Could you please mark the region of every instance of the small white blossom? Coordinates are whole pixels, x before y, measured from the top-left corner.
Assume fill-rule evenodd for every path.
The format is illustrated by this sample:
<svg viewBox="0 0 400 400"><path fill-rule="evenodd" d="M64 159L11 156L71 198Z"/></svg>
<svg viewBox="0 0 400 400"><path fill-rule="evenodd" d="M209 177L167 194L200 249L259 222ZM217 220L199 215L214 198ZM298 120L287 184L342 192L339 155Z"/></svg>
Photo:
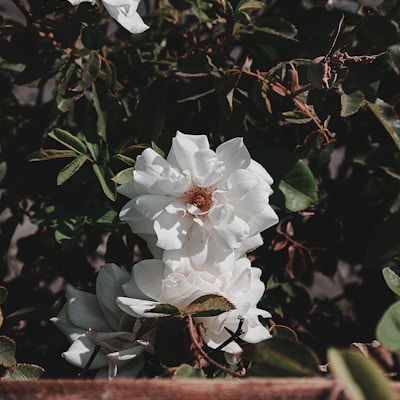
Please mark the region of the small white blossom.
<svg viewBox="0 0 400 400"><path fill-rule="evenodd" d="M143 368L144 364L143 352L146 348L151 349L151 344L135 340L135 332L138 328L140 322L125 313L116 305L116 298L124 294L122 290L122 284L129 279L129 273L114 264L108 264L99 271L96 283L96 295L69 287L66 292L67 302L58 315L50 320L68 337L72 344L67 351L63 353L63 357L72 364L81 368L85 368L97 345L101 345L101 349L93 360L89 368L99 370L96 376L114 378L118 373L118 377L136 377Z"/></svg>
<svg viewBox="0 0 400 400"><path fill-rule="evenodd" d="M121 209L120 218L128 223L134 233L138 234L146 240L155 257L161 258L173 271L186 273L191 270L202 270L205 264L209 271L226 272L238 256L262 244L260 233L278 222L278 217L269 203L269 197L272 193L272 178L262 166L252 159L241 138L235 138L222 144L214 151L210 149L206 135L189 135L178 132L172 143L171 149L166 160L149 148L137 157L133 179L118 188L119 192L132 199Z"/></svg>
<svg viewBox="0 0 400 400"><path fill-rule="evenodd" d="M202 333L205 343L212 348L216 348L227 341L231 335L228 330L235 333L239 324L239 316L244 319L240 338L249 343L256 343L271 337L270 333L260 322L258 317L271 318L270 313L256 307L263 294L265 287L260 279L261 269L250 266L250 261L244 256L235 261L231 269L233 273L216 276L205 270L201 271L193 271L186 274L170 271L163 262L155 259L141 261L132 267L131 279L122 285L126 296L118 297L117 302L122 310L134 317L141 318L156 318L162 316L158 313L152 313L151 309L158 304L171 304L183 309L195 300L204 295L213 294L223 296L234 305L236 309L211 317L194 317L195 323L202 323L204 329ZM241 347L234 341L225 346L222 350L231 354L237 354L241 353Z"/></svg>
<svg viewBox="0 0 400 400"><path fill-rule="evenodd" d="M102 3L112 18L113 18L121 25L131 33L142 33L150 27L145 24L143 20L137 11L139 4L140 0L101 0ZM78 5L83 2L90 2L95 5L95 0L67 0L74 6Z"/></svg>

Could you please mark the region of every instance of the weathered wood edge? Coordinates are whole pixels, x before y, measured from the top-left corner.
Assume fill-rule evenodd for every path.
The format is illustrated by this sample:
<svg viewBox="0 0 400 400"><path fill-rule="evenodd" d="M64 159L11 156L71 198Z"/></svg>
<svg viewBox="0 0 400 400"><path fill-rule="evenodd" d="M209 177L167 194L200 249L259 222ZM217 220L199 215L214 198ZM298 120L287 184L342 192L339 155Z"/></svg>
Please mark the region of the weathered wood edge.
<svg viewBox="0 0 400 400"><path fill-rule="evenodd" d="M338 397L341 391L339 387L335 381L327 378L283 378L253 379L219 379L211 380L189 379L159 379L147 380L143 379L105 380L47 380L25 381L0 381L0 400L6 400L144 400L241 400L245 399L260 400L295 400L324 400ZM400 383L392 382L392 386L397 398L400 399ZM342 400L346 397L339 396Z"/></svg>

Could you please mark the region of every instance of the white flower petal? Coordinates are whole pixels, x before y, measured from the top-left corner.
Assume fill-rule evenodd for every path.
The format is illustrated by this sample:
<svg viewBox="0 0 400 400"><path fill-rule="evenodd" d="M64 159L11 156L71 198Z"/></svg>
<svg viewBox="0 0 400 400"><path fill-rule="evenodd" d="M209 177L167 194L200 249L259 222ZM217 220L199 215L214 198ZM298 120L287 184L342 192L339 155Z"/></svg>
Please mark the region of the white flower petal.
<svg viewBox="0 0 400 400"><path fill-rule="evenodd" d="M136 208L136 198L135 198L124 205L120 212L119 217L121 221L126 221L134 233L143 234L149 235L154 234L153 221L143 216Z"/></svg>
<svg viewBox="0 0 400 400"><path fill-rule="evenodd" d="M118 306L125 312L135 317L154 318L165 316L165 314L148 312L153 308L159 303L155 301L136 299L129 298L125 297L118 297L117 302Z"/></svg>
<svg viewBox="0 0 400 400"><path fill-rule="evenodd" d="M106 320L97 300L96 295L82 291L69 287L67 289L66 294L68 301L67 311L68 317L73 324L82 329L92 329L96 331L110 331L113 329Z"/></svg>
<svg viewBox="0 0 400 400"><path fill-rule="evenodd" d="M67 309L68 305L66 303L56 317L50 318L50 321L54 323L63 333L69 340L71 342L75 341L80 337L85 335L87 329L78 328L76 325L72 324L67 314Z"/></svg>
<svg viewBox="0 0 400 400"><path fill-rule="evenodd" d="M86 335L81 337L74 341L66 352L62 353L62 357L75 366L82 368L84 368L87 364L94 351L95 351L96 343ZM104 353L101 350L97 352L96 356L93 361L89 367L89 369L95 369L103 367L108 366L108 361Z"/></svg>
<svg viewBox="0 0 400 400"><path fill-rule="evenodd" d="M184 243L188 230L192 223L192 218L189 216L174 215L167 212L162 212L154 222L154 229L157 236L157 246L163 249L169 250L176 249L180 249Z"/></svg>
<svg viewBox="0 0 400 400"><path fill-rule="evenodd" d="M114 330L118 330L119 322L122 312L116 304L115 298L123 295L122 284L130 279L130 274L126 270L119 267L115 264L108 263L99 271L96 282L96 290L98 302L103 312L105 317Z"/></svg>
<svg viewBox="0 0 400 400"><path fill-rule="evenodd" d="M164 272L164 264L162 261L153 259L141 261L133 266L132 274L136 283L142 292L150 299L158 300L161 294L161 283L163 278Z"/></svg>
<svg viewBox="0 0 400 400"><path fill-rule="evenodd" d="M145 194L140 196L136 197L135 202L135 209L148 219L155 220L165 209L171 200L169 197L162 195Z"/></svg>
<svg viewBox="0 0 400 400"><path fill-rule="evenodd" d="M223 161L225 169L224 174L225 179L229 178L234 170L239 169L247 168L250 164L251 158L249 153L243 142L243 138L233 138L217 147L216 152L219 161Z"/></svg>

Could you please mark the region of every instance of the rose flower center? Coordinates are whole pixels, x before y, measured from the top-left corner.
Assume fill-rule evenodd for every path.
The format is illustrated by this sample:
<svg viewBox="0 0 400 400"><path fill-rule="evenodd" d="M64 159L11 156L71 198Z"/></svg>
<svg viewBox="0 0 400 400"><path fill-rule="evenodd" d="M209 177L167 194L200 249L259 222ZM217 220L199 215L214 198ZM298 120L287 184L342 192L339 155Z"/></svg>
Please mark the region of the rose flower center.
<svg viewBox="0 0 400 400"><path fill-rule="evenodd" d="M191 204L195 206L202 212L207 212L211 207L213 203L212 196L211 192L210 192L209 188L198 187L194 187L185 193L184 199L187 204Z"/></svg>

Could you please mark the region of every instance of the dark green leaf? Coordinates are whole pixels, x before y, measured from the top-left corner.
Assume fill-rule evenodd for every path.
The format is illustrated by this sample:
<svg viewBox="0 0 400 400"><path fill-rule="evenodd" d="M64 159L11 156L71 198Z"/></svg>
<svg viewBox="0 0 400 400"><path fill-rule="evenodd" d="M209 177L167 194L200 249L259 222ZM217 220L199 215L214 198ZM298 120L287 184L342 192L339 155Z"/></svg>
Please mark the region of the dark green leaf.
<svg viewBox="0 0 400 400"><path fill-rule="evenodd" d="M5 374L2 378L2 380L36 380L40 378L44 371L44 369L38 365L18 363L13 367L11 369L7 370Z"/></svg>
<svg viewBox="0 0 400 400"><path fill-rule="evenodd" d="M357 90L349 94L343 93L341 95L341 110L340 115L343 117L347 117L352 115L359 111L364 105L365 103L364 95L361 91Z"/></svg>
<svg viewBox="0 0 400 400"><path fill-rule="evenodd" d="M235 89L237 82L237 77L232 75L228 75L216 80L215 86L216 94L217 94L221 110L225 118L229 120L233 110L233 97Z"/></svg>
<svg viewBox="0 0 400 400"><path fill-rule="evenodd" d="M68 218L70 219L63 220L58 224L54 234L56 242L64 246L62 247L70 252L75 245L84 226L85 222L84 218Z"/></svg>
<svg viewBox="0 0 400 400"><path fill-rule="evenodd" d="M189 314L196 317L202 317L215 316L228 311L232 310L236 308L231 302L224 297L219 295L209 294L210 295L205 295L198 298L188 305L183 311L184 314Z"/></svg>
<svg viewBox="0 0 400 400"><path fill-rule="evenodd" d="M144 311L147 312L156 313L173 316L182 315L182 311L177 307L171 304L157 304L156 306L151 309L147 310Z"/></svg>
<svg viewBox="0 0 400 400"><path fill-rule="evenodd" d="M237 6L235 10L235 13L238 13L244 11L251 11L263 8L264 6L265 8L265 3L261 1L253 0L241 0Z"/></svg>
<svg viewBox="0 0 400 400"><path fill-rule="evenodd" d="M106 140L106 132L107 134L106 126L106 122L99 98L97 92L96 86L92 84L93 103L98 116L97 123L97 132L100 138L102 138L105 142Z"/></svg>
<svg viewBox="0 0 400 400"><path fill-rule="evenodd" d="M114 175L112 171L109 167L102 165L97 164L93 164L93 169L105 195L110 199L114 201L117 195L116 188L116 184L113 180Z"/></svg>
<svg viewBox="0 0 400 400"><path fill-rule="evenodd" d="M71 82L76 75L76 71L77 67L73 62L68 68L64 76L60 81L57 87L56 95L56 99L57 107L61 112L68 112L79 98L83 96L84 92L83 91L79 93L69 91L69 87L71 84Z"/></svg>
<svg viewBox="0 0 400 400"><path fill-rule="evenodd" d="M116 227L120 222L118 214L118 212L114 210L108 210L93 221L91 221L91 223L95 223L97 225L103 225L112 227Z"/></svg>
<svg viewBox="0 0 400 400"><path fill-rule="evenodd" d="M287 111L282 113L282 115L286 122L294 124L305 124L309 123L312 119L311 117L304 113L300 111Z"/></svg>
<svg viewBox="0 0 400 400"><path fill-rule="evenodd" d="M389 134L399 149L400 149L400 121L399 117L392 106L380 99L377 99L375 103L368 103L368 106Z"/></svg>
<svg viewBox="0 0 400 400"><path fill-rule="evenodd" d="M96 80L101 68L101 60L99 55L97 51L91 51L89 57L87 61L84 65L84 67L81 79L77 83L71 90L78 91L83 91L89 88L95 80Z"/></svg>
<svg viewBox="0 0 400 400"><path fill-rule="evenodd" d="M391 46L388 48L389 52L390 59L394 68L398 75L399 73L400 75L400 44L395 44Z"/></svg>
<svg viewBox="0 0 400 400"><path fill-rule="evenodd" d="M114 157L119 160L120 160L126 164L132 166L135 164L135 160L133 158L126 156L123 154L115 154Z"/></svg>
<svg viewBox="0 0 400 400"><path fill-rule="evenodd" d="M298 340L297 334L294 330L287 326L282 325L278 325L276 324L270 332L273 336L282 339L286 339L293 340L297 342Z"/></svg>
<svg viewBox="0 0 400 400"><path fill-rule="evenodd" d="M296 212L301 211L309 207L318 203L317 189L315 179L310 169L303 161L299 160L295 165L282 179L279 184L279 190L285 195L285 206L289 211Z"/></svg>
<svg viewBox="0 0 400 400"><path fill-rule="evenodd" d="M57 128L52 131L48 133L48 136L52 138L65 146L70 149L75 151L80 154L86 154L86 147L84 143L79 139L75 136L73 135L69 132L62 129Z"/></svg>
<svg viewBox="0 0 400 400"><path fill-rule="evenodd" d="M389 307L385 312L378 324L376 330L376 336L380 343L387 348L392 351L396 351L400 349L400 302L396 302Z"/></svg>
<svg viewBox="0 0 400 400"><path fill-rule="evenodd" d="M61 185L63 184L80 169L87 159L87 157L85 154L81 154L68 164L58 173L57 178L57 185Z"/></svg>
<svg viewBox="0 0 400 400"><path fill-rule="evenodd" d="M134 167L130 167L119 172L112 178L113 181L118 184L121 185L128 182L129 181L133 178L133 175Z"/></svg>
<svg viewBox="0 0 400 400"><path fill-rule="evenodd" d="M382 271L382 273L386 282L389 287L396 295L400 296L400 276L395 273L390 267L385 267Z"/></svg>
<svg viewBox="0 0 400 400"><path fill-rule="evenodd" d="M73 47L73 46L80 33L81 29L81 22L76 18L72 17L70 18L65 18L58 22L53 31L54 39L60 43L63 48Z"/></svg>
<svg viewBox="0 0 400 400"><path fill-rule="evenodd" d="M82 31L82 41L85 46L89 49L91 50L95 50L99 49L104 45L106 41L106 37L102 31L96 26L86 26Z"/></svg>
<svg viewBox="0 0 400 400"><path fill-rule="evenodd" d="M1 337L0 335L0 366L7 367L5 368L10 367L16 364L15 352L16 346L15 341L10 338L6 336L2 335Z"/></svg>
<svg viewBox="0 0 400 400"><path fill-rule="evenodd" d="M158 154L162 157L165 157L165 153L159 146L158 147L156 143L152 141L151 144L151 148Z"/></svg>
<svg viewBox="0 0 400 400"><path fill-rule="evenodd" d="M288 339L273 338L249 347L244 352L243 357L252 361L253 365L248 372L248 376L271 377L309 377L319 375L318 361L316 355L301 343Z"/></svg>
<svg viewBox="0 0 400 400"><path fill-rule="evenodd" d="M381 266L400 254L400 243L398 239L400 236L400 212L389 215L386 219L378 223L374 228L371 233L367 243L365 258L368 266Z"/></svg>
<svg viewBox="0 0 400 400"><path fill-rule="evenodd" d="M396 398L389 385L389 380L385 377L383 372L376 362L372 358L368 358L359 351L354 349L347 349L341 350L330 348L328 351L328 360L334 374L344 388L348 396L353 400L375 400L380 399L391 400L395 400Z"/></svg>
<svg viewBox="0 0 400 400"><path fill-rule="evenodd" d="M30 161L41 161L60 158L68 158L75 157L79 154L74 150L66 150L48 149L44 149L46 150L42 150L34 152L28 155L27 160Z"/></svg>
<svg viewBox="0 0 400 400"><path fill-rule="evenodd" d="M294 151L294 155L300 159L306 158L319 153L323 147L324 143L324 138L320 131L316 131L318 132L313 132L307 135L303 143L297 146Z"/></svg>
<svg viewBox="0 0 400 400"><path fill-rule="evenodd" d="M296 27L292 24L286 20L281 18L264 18L258 22L256 27L255 25L255 31L258 32L280 37L291 40L296 40L295 37L298 32Z"/></svg>

